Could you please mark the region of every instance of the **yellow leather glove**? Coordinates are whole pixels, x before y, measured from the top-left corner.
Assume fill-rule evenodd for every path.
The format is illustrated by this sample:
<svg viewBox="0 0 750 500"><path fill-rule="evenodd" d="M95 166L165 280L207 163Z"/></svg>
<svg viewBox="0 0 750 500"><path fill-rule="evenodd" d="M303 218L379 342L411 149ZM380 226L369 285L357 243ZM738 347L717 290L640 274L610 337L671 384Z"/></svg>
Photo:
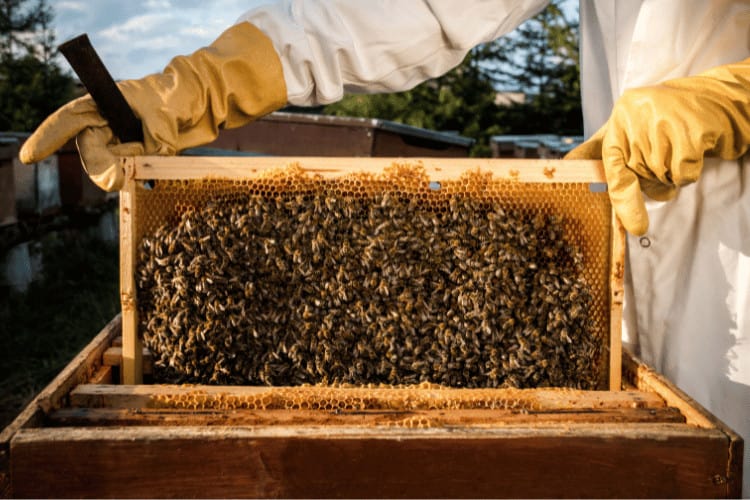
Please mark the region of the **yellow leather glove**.
<svg viewBox="0 0 750 500"><path fill-rule="evenodd" d="M144 143L119 144L91 98L84 96L67 104L48 117L23 145L19 155L22 163L34 163L54 153L75 136L83 165L94 182L105 191L119 190L123 182L123 172L117 161L118 156L143 155L172 155L184 149L205 144L216 138L220 128L232 128L241 126L284 105L287 97L281 63L269 39L252 24L244 22L231 27L209 46L190 55L175 57L162 72L141 79L121 82L119 87L134 112L142 121L144 132Z"/></svg>
<svg viewBox="0 0 750 500"><path fill-rule="evenodd" d="M648 230L648 217L642 193L656 200L665 201L675 197L678 187L697 181L702 172L704 156L713 156L729 160L738 158L747 150L750 143L750 59L738 63L721 66L691 77L670 80L656 86L627 90L616 103L608 121L593 137L567 154L565 159L602 159L612 204L625 229L633 235L642 235Z"/></svg>

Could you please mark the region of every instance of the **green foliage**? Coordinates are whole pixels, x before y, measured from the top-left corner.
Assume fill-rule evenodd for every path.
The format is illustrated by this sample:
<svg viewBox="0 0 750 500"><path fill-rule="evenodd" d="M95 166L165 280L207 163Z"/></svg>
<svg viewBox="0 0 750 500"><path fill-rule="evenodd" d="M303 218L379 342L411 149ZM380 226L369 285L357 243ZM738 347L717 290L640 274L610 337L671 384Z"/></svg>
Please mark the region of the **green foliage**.
<svg viewBox="0 0 750 500"><path fill-rule="evenodd" d="M118 274L118 251L116 245L106 243L73 230L56 233L51 233L41 240L44 275L42 281L33 283L26 293L19 293L0 289L0 429L9 423L28 401L46 385L119 311Z"/></svg>
<svg viewBox="0 0 750 500"><path fill-rule="evenodd" d="M0 0L0 131L31 131L48 115L72 98L74 89L73 79L62 71L54 61L56 51L54 47L54 37L49 27L53 14L45 0L39 0L33 4L27 0Z"/></svg>
<svg viewBox="0 0 750 500"><path fill-rule="evenodd" d="M7 60L0 64L0 130L7 131L31 131L48 115L70 100L74 88L71 78L61 72L57 66L45 64L32 56L27 55L20 58Z"/></svg>
<svg viewBox="0 0 750 500"><path fill-rule="evenodd" d="M26 51L34 51L35 39L29 40L26 35L33 32L38 28L48 26L52 18L51 10L44 0L40 0L35 6L28 7L29 3L27 0L0 0L0 33L2 37L0 41L0 56L4 59L10 57L18 48L22 48Z"/></svg>
<svg viewBox="0 0 750 500"><path fill-rule="evenodd" d="M559 2L554 2L537 16L520 27L513 33L496 41L477 47L470 52L460 66L440 78L426 82L408 91L394 94L348 95L341 101L322 108L324 114L378 118L440 131L454 131L477 140L471 152L472 156L489 156L489 140L492 135L502 134L542 133L582 134L578 56L578 23L567 18ZM500 106L494 103L497 90L526 93L527 97L523 104Z"/></svg>
<svg viewBox="0 0 750 500"><path fill-rule="evenodd" d="M538 15L521 26L512 34L481 47L479 56L486 74L499 89L526 93L527 99L524 104L501 110L502 123L507 124L510 133L539 133L582 134L582 118L580 98L579 35L578 22L567 18L561 7L562 2L553 2Z"/></svg>
<svg viewBox="0 0 750 500"><path fill-rule="evenodd" d="M470 62L471 56L467 56L467 61L460 68L434 80L425 83L405 92L391 94L353 95L325 108L323 113L340 116L354 116L386 119L400 123L433 130L456 131L463 135L479 139L483 143L474 151L488 150L488 138L497 128L494 124L494 92L489 82L478 75L477 70Z"/></svg>

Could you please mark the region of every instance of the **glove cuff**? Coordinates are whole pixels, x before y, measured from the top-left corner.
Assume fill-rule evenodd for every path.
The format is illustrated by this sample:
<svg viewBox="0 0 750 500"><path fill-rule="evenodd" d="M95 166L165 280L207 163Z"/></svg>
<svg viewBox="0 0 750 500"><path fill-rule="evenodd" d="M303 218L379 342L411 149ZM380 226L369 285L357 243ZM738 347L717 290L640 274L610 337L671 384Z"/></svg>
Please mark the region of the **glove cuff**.
<svg viewBox="0 0 750 500"><path fill-rule="evenodd" d="M209 46L201 49L190 55L175 57L161 74L152 75L141 80L124 82L121 89L145 125L144 142L146 154L172 155L186 148L203 145L217 138L220 129L240 127L283 106L287 101L287 92L281 62L271 42L265 34L248 22L241 22L227 30Z"/></svg>

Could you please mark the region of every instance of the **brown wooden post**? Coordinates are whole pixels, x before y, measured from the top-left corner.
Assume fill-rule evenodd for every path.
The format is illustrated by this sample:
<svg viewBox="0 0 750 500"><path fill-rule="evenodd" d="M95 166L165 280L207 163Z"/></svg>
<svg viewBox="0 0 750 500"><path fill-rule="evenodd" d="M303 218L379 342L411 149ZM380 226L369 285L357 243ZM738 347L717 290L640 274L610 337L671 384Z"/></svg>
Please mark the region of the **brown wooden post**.
<svg viewBox="0 0 750 500"><path fill-rule="evenodd" d="M125 184L120 193L120 284L122 316L123 361L121 367L121 383L126 384L141 384L143 379L142 358L142 344L138 336L137 327L138 321L137 316L134 274L135 270L136 204L134 199L137 187L137 182L134 177L134 164L126 159L122 159L122 165L125 172Z"/></svg>
<svg viewBox="0 0 750 500"><path fill-rule="evenodd" d="M611 251L610 286L610 350L609 389L614 392L622 389L622 349L621 326L623 315L625 259L626 236L624 228L613 211L612 222L612 231L610 247Z"/></svg>

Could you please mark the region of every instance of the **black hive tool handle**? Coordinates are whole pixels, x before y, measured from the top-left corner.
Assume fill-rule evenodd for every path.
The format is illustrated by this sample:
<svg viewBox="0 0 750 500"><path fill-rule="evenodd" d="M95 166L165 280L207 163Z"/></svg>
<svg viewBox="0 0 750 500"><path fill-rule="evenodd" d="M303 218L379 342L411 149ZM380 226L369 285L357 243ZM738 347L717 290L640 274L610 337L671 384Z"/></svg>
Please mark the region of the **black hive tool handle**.
<svg viewBox="0 0 750 500"><path fill-rule="evenodd" d="M65 57L95 102L102 116L107 120L112 131L123 143L130 142L143 142L143 131L141 121L137 118L93 47L87 35L82 34L60 45L58 49Z"/></svg>

